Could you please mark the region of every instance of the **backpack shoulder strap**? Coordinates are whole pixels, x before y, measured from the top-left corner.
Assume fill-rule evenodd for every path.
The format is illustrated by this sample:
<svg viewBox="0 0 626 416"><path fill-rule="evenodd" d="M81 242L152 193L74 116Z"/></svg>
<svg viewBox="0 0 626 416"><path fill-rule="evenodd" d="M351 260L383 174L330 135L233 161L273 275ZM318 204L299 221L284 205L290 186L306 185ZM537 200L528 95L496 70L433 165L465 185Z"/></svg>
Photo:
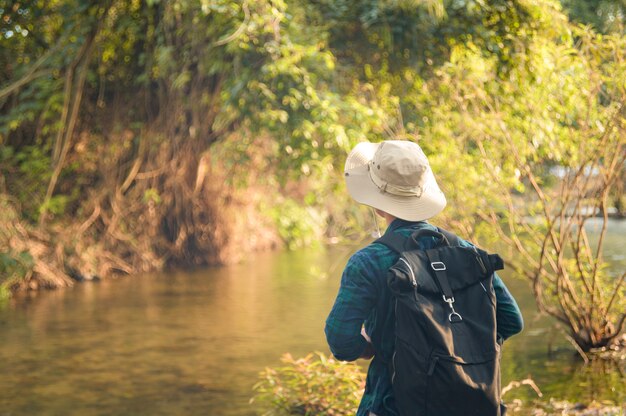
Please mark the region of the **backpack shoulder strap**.
<svg viewBox="0 0 626 416"><path fill-rule="evenodd" d="M430 265L433 270L436 281L443 295L445 302L454 301L453 293L450 286L446 270L446 265L441 260L438 249L434 248L426 251L427 256L430 262ZM460 240L458 236L446 230L437 227L437 231L443 235L449 246L454 247L460 246Z"/></svg>
<svg viewBox="0 0 626 416"><path fill-rule="evenodd" d="M390 232L385 234L373 242L382 244L386 246L398 254L402 254L402 252L406 251L406 244L407 238L400 234L395 232Z"/></svg>
<svg viewBox="0 0 626 416"><path fill-rule="evenodd" d="M446 270L447 270L446 264L442 262L437 249L430 249L425 251L426 253L431 267L434 272L434 277L435 275L437 285L441 291L444 296L444 300L448 301L451 298L454 303L454 297L448 278Z"/></svg>
<svg viewBox="0 0 626 416"><path fill-rule="evenodd" d="M407 237L395 232L386 233L375 241L388 247L399 254L411 248L406 245L420 245L417 241L418 238L427 236L439 239L441 244L453 246L459 246L460 242L459 237L450 232L437 227L436 230L426 229L421 229L414 232L411 236Z"/></svg>
<svg viewBox="0 0 626 416"><path fill-rule="evenodd" d="M456 235L448 231L441 228L437 227L437 231L443 235L448 241L450 246L460 246L460 238Z"/></svg>

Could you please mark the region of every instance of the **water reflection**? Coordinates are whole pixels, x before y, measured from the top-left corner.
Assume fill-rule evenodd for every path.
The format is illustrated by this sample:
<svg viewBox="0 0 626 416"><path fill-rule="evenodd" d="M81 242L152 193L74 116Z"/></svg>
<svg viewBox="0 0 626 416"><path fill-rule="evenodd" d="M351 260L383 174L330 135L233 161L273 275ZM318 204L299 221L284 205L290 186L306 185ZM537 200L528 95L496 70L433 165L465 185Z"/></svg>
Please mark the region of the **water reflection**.
<svg viewBox="0 0 626 416"><path fill-rule="evenodd" d="M248 263L228 268L149 276L80 285L70 290L41 293L14 302L12 306L0 312L2 339L0 354L0 414L137 414L190 415L211 414L236 415L253 414L247 403L258 372L267 365L275 365L283 352L290 351L297 355L325 348L322 334L323 320L331 302L337 281L321 277L313 271L329 268L333 255L323 252L260 255Z"/></svg>

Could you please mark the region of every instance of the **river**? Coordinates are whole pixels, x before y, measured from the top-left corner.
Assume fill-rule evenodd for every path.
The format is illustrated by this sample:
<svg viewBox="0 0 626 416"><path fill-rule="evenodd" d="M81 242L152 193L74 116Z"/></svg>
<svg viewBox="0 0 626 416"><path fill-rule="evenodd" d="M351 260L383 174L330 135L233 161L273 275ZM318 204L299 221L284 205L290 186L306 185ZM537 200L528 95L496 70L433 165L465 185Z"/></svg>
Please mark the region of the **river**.
<svg viewBox="0 0 626 416"><path fill-rule="evenodd" d="M354 247L334 247L252 255L242 263L228 267L144 275L105 281L80 284L71 289L39 292L16 298L0 309L0 416L39 415L254 415L254 410L248 403L259 372L267 366L279 366L281 354L288 352L297 357L315 351L328 352L323 333L324 321L336 294L341 270ZM617 404L626 403L624 368L604 364L584 365L551 319L537 316L533 299L526 282L505 272L503 278L520 304L526 320L526 331L506 342L503 359L503 384L531 376L546 396L583 402L607 400ZM624 249L626 222L612 222L606 254L615 268L626 268ZM505 399L531 400L537 397L529 387L522 387L509 393Z"/></svg>

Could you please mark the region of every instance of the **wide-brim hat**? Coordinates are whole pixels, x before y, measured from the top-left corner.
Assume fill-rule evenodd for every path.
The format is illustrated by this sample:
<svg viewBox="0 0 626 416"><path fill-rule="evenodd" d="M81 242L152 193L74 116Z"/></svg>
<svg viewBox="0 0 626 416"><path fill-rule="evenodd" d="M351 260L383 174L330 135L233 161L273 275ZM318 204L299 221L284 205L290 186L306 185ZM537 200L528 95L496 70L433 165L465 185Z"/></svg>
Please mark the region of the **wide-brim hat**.
<svg viewBox="0 0 626 416"><path fill-rule="evenodd" d="M386 212L397 218L409 221L420 221L428 219L442 211L446 204L446 199L439 187L431 169L427 158L421 148L416 143L409 141L390 140L378 143L361 142L351 152L346 161L344 171L347 188L350 195L358 202Z"/></svg>

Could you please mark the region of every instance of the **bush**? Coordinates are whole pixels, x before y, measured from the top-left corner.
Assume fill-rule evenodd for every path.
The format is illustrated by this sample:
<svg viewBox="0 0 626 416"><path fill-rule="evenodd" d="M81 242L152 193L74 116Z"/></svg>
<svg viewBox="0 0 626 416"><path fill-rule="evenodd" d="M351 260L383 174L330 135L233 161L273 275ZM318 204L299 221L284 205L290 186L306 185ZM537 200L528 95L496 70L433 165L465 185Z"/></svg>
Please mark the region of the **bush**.
<svg viewBox="0 0 626 416"><path fill-rule="evenodd" d="M342 416L355 415L362 395L365 383L365 374L360 366L354 363L340 362L321 353L310 354L303 358L295 359L288 353L281 358L284 366L275 369L267 368L259 374L261 379L253 388L256 394L250 401L266 416L305 415L311 416L324 415ZM575 416L619 416L625 409L610 401L583 403L544 397L540 400L522 401L518 399L511 399L507 396L506 402L510 413L525 415L546 416L568 415ZM503 397L513 388L529 385L542 397L538 386L530 378L520 381L514 381L502 390Z"/></svg>
<svg viewBox="0 0 626 416"><path fill-rule="evenodd" d="M253 387L255 395L251 402L264 411L264 415L332 415L336 416L356 414L365 383L365 375L362 369L357 364L341 362L328 357L321 353L310 354L303 358L295 359L288 352L281 359L285 366L276 369L266 368L260 375L261 380Z"/></svg>
<svg viewBox="0 0 626 416"><path fill-rule="evenodd" d="M11 290L14 286L18 285L28 277L32 272L34 265L33 257L26 251L16 253L12 253L0 252L0 302L4 301L10 297Z"/></svg>

